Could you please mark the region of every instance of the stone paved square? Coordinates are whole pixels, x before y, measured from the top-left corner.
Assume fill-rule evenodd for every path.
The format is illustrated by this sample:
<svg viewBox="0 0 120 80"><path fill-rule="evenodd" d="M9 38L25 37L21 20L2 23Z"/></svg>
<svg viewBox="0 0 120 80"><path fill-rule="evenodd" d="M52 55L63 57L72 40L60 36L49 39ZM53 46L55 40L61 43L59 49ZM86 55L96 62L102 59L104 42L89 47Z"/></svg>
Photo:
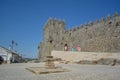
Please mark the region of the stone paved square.
<svg viewBox="0 0 120 80"><path fill-rule="evenodd" d="M120 80L120 66L116 66L100 65L88 65L72 64L56 64L56 66L64 68L71 70L72 71L66 72L56 73L44 74L36 75L29 71L24 68L33 67L43 67L44 65L44 63L20 63L18 64L4 64L0 65L0 80Z"/></svg>

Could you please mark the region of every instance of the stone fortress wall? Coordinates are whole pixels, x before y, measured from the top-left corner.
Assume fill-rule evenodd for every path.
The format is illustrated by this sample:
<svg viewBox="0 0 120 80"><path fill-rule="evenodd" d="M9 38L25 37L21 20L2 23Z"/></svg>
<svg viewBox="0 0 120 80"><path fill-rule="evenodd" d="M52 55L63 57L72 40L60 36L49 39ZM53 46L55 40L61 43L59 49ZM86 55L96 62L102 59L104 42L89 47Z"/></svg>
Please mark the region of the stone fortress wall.
<svg viewBox="0 0 120 80"><path fill-rule="evenodd" d="M64 50L64 46L66 43L69 47L69 49L70 49L75 46L80 46L82 52L120 52L120 17L116 12L112 17L108 15L105 19L103 18L102 18L99 20L95 20L94 22L90 21L90 22L71 29L69 30L65 30L65 22L63 21L58 20L49 18L47 22L44 27L43 32L43 42L39 44L38 48L39 50L39 57L41 60L41 61L45 59L45 55L46 57L48 54L49 47L48 46L48 42L50 39L54 42L52 42L53 46L53 50Z"/></svg>

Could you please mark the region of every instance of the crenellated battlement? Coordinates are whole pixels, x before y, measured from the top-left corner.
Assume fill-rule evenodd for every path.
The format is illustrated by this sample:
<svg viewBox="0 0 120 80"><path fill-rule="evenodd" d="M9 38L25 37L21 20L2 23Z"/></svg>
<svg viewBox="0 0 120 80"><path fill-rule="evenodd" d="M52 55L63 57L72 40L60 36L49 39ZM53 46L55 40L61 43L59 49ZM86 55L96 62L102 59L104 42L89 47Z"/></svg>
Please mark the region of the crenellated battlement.
<svg viewBox="0 0 120 80"><path fill-rule="evenodd" d="M64 21L59 19L58 21L56 18L52 19L51 16L47 21L44 26L45 26L44 29L44 30L49 27L52 26L56 27L61 26L61 27L65 26L65 22Z"/></svg>
<svg viewBox="0 0 120 80"><path fill-rule="evenodd" d="M118 13L116 11L113 16L110 16L109 13L106 17L106 18L101 17L98 21L97 19L95 20L93 21L95 22L89 21L88 23L84 23L84 26L82 23L80 26L76 26L73 28L69 30L65 30L65 33L72 32L74 32L81 29L89 29L87 28L95 26L99 24L103 25L107 22L110 22L108 21L115 19L113 18L119 17ZM59 27L57 26L61 25L61 27L66 28L62 26L65 26L65 22L62 20L58 19L58 21L56 18L52 19L51 16L46 23L44 29L48 28L51 24L52 25L56 27Z"/></svg>
<svg viewBox="0 0 120 80"><path fill-rule="evenodd" d="M66 30L66 32L72 31L72 32L76 31L80 29L89 29L87 28L95 26L99 24L104 25L105 23L110 21L111 19L113 22L114 18L120 17L119 16L117 12L116 11L112 17L108 14L106 17L106 18L101 17L100 20L97 20L97 18L94 22L90 21L88 23L84 23L84 25L82 24L79 26L73 28L69 30Z"/></svg>
<svg viewBox="0 0 120 80"><path fill-rule="evenodd" d="M113 22L115 23L114 19L117 18L119 18L119 16L117 12L115 12L113 16L111 16L108 14L105 18L101 17L98 21L97 19L92 22L93 21L88 21L90 22L82 24L79 26L75 26L72 28L68 30L64 30L64 33L67 33L65 34L70 33L83 29L87 30L87 29L98 25L99 23L99 26L102 26L106 24L107 26L109 22L109 24ZM52 26L54 26L55 29L55 26L58 30L60 28L65 29L65 22L62 20L58 19L58 21L56 18L52 19L51 16L45 24L44 30L49 27ZM116 24L117 25L118 25L118 23ZM58 27L59 27L59 28L58 29ZM115 25L115 24L114 24L114 25Z"/></svg>

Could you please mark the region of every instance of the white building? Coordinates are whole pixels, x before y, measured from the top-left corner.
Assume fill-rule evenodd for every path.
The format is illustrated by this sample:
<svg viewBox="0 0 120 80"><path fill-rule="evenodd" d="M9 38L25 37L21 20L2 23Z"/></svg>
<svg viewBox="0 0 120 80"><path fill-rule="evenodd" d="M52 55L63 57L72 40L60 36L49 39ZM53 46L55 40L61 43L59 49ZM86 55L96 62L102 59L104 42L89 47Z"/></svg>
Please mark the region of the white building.
<svg viewBox="0 0 120 80"><path fill-rule="evenodd" d="M10 63L10 59L13 58L13 60L17 59L21 58L20 57L17 53L13 52L10 50L4 47L0 46L0 56L2 56L5 62Z"/></svg>

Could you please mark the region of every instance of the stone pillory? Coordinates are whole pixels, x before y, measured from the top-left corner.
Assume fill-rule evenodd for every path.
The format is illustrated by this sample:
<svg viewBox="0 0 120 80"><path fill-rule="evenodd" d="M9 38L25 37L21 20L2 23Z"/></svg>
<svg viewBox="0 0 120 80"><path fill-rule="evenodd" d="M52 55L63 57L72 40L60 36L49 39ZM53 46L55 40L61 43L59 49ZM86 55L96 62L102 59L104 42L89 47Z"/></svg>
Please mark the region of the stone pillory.
<svg viewBox="0 0 120 80"><path fill-rule="evenodd" d="M58 20L50 18L48 20L44 26L43 31L43 41L40 43L38 48L39 52L39 59L40 61L44 61L46 57L47 56L49 55L48 46L48 40L51 39L52 39L52 46L53 46L52 50L64 50L64 45L67 44L70 51L73 47L78 46L80 46L81 50L81 51L98 52L120 52L120 17L117 12L112 16L109 15L105 18L101 17L100 20L95 20L94 22L90 21L88 22L90 23L85 23L84 25L80 24L82 25L76 27L69 30L66 30L65 27L65 22L63 21Z"/></svg>

